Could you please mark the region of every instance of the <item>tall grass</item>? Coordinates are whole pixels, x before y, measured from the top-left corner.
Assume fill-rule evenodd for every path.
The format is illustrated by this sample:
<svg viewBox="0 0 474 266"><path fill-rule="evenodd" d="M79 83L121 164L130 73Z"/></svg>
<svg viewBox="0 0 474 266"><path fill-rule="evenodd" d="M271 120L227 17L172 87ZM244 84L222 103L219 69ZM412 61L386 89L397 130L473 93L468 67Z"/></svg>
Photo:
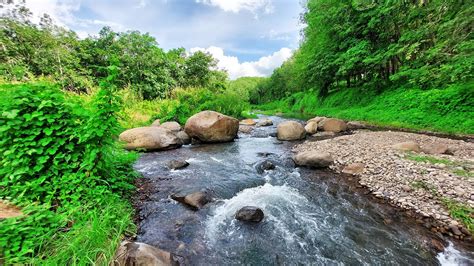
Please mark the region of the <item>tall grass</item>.
<svg viewBox="0 0 474 266"><path fill-rule="evenodd" d="M402 88L391 90L378 94L374 91L366 91L359 89L345 90L332 93L323 100L318 99L315 93L309 92L301 92L280 100L256 106L254 108L273 113L280 112L290 114L297 114L304 117L314 116L318 115L335 117L350 120L360 120L383 126L391 126L423 130L428 130L452 133L474 134L474 83L469 83L462 86L453 86L443 89L435 89L427 90Z"/></svg>

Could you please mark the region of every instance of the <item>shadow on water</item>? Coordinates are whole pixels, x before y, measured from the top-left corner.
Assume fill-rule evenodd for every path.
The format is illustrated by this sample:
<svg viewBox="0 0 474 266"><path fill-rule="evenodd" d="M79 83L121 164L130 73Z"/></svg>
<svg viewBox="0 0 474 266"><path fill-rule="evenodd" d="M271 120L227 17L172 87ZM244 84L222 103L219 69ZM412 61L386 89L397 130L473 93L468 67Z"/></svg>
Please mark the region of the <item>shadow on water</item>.
<svg viewBox="0 0 474 266"><path fill-rule="evenodd" d="M144 176L138 183L136 206L138 215L139 230L137 240L150 244L183 256L188 264L198 265L275 264L309 264L330 265L334 264L430 265L441 264L434 253L425 245L430 237L430 232L399 215L397 211L371 200L343 177L327 171L319 171L302 168L294 168L290 151L295 142L279 142L272 136L277 130L275 126L258 128L250 135L242 135L233 143L187 146L176 150L143 154L134 167ZM170 194L208 190L215 200L198 211L194 211L169 198ZM244 224L233 219L235 212L242 207L249 205L260 207L265 213L265 219L259 224ZM186 169L170 171L166 166L167 162L174 159L186 159L190 164ZM276 169L264 171L259 169L259 163L268 160L274 163ZM284 119L276 117L270 117L276 125ZM472 260L465 258L463 263L470 264ZM462 256L470 257L474 255L466 253Z"/></svg>

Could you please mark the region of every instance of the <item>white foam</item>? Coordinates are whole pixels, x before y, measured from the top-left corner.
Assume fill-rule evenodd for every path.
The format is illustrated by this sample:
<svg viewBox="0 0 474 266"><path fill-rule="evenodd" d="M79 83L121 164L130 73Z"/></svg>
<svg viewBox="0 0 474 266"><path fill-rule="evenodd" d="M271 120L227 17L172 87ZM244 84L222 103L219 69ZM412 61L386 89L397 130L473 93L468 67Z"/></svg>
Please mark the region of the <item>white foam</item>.
<svg viewBox="0 0 474 266"><path fill-rule="evenodd" d="M236 231L239 224L235 222L234 217L235 213L241 208L245 206L255 206L261 208L265 214L265 219L271 222L287 242L292 243L297 238L287 223L299 221L289 221L289 219L281 220L281 213L296 213L297 217L301 217L306 214L297 214L302 211L298 209L302 206L309 206L308 200L295 189L285 185L281 186L274 186L267 183L261 186L245 189L232 198L224 201L224 203L215 209L212 216L210 216L206 222L206 230L207 236L211 243L215 240L215 237L220 235L223 231L227 235Z"/></svg>
<svg viewBox="0 0 474 266"><path fill-rule="evenodd" d="M474 265L474 260L467 257L462 254L461 251L457 250L451 242L450 241L448 246L443 252L438 253L437 258L441 265L446 266L468 265Z"/></svg>

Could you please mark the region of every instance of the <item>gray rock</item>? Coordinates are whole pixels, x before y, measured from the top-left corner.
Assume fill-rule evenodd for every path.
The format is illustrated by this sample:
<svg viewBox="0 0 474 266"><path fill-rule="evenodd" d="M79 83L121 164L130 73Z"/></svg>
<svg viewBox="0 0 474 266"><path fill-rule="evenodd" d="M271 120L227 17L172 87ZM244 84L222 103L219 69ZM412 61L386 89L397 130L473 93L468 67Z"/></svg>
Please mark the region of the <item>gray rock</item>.
<svg viewBox="0 0 474 266"><path fill-rule="evenodd" d="M189 164L187 161L183 160L172 160L167 163L168 168L173 169L171 170L181 169L186 167L190 165Z"/></svg>
<svg viewBox="0 0 474 266"><path fill-rule="evenodd" d="M237 211L236 215L235 213L235 218L240 221L258 223L262 221L264 217L264 213L263 212L260 208L252 206L246 206Z"/></svg>
<svg viewBox="0 0 474 266"><path fill-rule="evenodd" d="M263 172L267 170L271 170L275 169L275 165L272 161L268 160L266 160L264 161L259 163L255 166L257 170L258 173L260 174L265 173Z"/></svg>

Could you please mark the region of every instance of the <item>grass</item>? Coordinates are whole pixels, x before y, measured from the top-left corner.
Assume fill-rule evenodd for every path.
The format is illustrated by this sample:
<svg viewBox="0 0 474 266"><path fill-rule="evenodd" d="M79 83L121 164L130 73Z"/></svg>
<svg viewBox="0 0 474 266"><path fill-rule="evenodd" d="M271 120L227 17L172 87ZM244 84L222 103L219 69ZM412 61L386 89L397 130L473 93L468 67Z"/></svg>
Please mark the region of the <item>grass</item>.
<svg viewBox="0 0 474 266"><path fill-rule="evenodd" d="M46 242L42 244L42 248L40 252L36 254L29 264L36 265L109 265L113 258L117 247L125 235L133 235L135 231L135 226L133 223L133 210L130 204L125 200L115 197L111 197L107 200L108 204L104 206L84 206L77 210L73 215L73 226L66 232L59 232Z"/></svg>
<svg viewBox="0 0 474 266"><path fill-rule="evenodd" d="M451 161L447 159L437 158L432 156L420 155L415 154L411 153L407 153L405 157L406 159L411 160L417 162L427 163L436 164L444 164L449 166L453 166L457 164L456 162Z"/></svg>
<svg viewBox="0 0 474 266"><path fill-rule="evenodd" d="M451 216L461 221L472 234L474 234L474 209L464 204L458 202L454 200L447 198L443 198L442 201L445 206L448 210Z"/></svg>
<svg viewBox="0 0 474 266"><path fill-rule="evenodd" d="M442 158L438 158L431 156L415 154L410 152L408 152L405 156L404 158L413 161L422 163L439 164L443 164L447 166L448 170L449 170L454 174L461 177L468 178L472 178L474 177L474 173L463 168L466 163L461 162L457 162Z"/></svg>
<svg viewBox="0 0 474 266"><path fill-rule="evenodd" d="M252 107L268 114L283 113L290 116L304 118L316 116L326 116L349 120L365 121L373 125L422 130L435 131L452 134L474 134L474 103L473 82L460 86L452 86L447 88L426 90L401 88L397 89L387 90L380 94L374 91L355 88L348 90L334 91L323 100L320 100L314 92L302 92L296 93L286 98L259 105Z"/></svg>

